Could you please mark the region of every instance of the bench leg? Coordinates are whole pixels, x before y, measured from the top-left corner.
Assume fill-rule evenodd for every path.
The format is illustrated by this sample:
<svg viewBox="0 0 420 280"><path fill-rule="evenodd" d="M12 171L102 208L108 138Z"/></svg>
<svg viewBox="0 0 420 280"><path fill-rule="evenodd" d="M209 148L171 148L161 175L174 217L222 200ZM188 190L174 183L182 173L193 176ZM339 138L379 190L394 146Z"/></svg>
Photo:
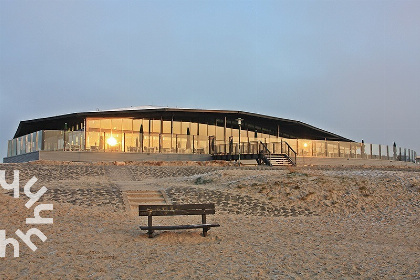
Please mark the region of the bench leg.
<svg viewBox="0 0 420 280"><path fill-rule="evenodd" d="M148 217L148 227L150 227L148 228L152 227L152 217L150 214ZM149 229L148 232L148 237L151 238L153 237L153 230L151 230Z"/></svg>
<svg viewBox="0 0 420 280"><path fill-rule="evenodd" d="M206 224L206 216L204 213L202 216L202 224ZM205 237L207 236L207 232L209 229L207 228L203 228L203 236Z"/></svg>

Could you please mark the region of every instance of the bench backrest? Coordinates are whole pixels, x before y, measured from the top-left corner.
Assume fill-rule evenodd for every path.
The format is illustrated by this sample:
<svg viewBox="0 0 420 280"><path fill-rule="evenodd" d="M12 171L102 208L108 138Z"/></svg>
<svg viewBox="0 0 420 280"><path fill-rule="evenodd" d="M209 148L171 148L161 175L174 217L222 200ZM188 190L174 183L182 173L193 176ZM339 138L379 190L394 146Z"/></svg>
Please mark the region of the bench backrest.
<svg viewBox="0 0 420 280"><path fill-rule="evenodd" d="M215 214L215 204L186 204L184 205L139 205L139 216L163 216L184 215L196 215L211 214Z"/></svg>

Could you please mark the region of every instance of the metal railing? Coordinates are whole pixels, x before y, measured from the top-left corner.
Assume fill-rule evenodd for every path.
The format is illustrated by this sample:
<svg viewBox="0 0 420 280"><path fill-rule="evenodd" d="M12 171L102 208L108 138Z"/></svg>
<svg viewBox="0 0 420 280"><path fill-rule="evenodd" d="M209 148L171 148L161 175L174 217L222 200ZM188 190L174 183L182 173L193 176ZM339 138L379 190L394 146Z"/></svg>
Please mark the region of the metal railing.
<svg viewBox="0 0 420 280"><path fill-rule="evenodd" d="M260 140L258 147L259 145L259 153L257 153L261 156L260 160L263 160L265 163L266 164L271 166L271 152L268 148L266 144L261 141ZM268 153L268 157L267 159L267 155Z"/></svg>
<svg viewBox="0 0 420 280"><path fill-rule="evenodd" d="M293 164L296 164L297 160L297 154L294 150L287 142L283 141L281 141L281 152L282 154L286 154L293 162Z"/></svg>

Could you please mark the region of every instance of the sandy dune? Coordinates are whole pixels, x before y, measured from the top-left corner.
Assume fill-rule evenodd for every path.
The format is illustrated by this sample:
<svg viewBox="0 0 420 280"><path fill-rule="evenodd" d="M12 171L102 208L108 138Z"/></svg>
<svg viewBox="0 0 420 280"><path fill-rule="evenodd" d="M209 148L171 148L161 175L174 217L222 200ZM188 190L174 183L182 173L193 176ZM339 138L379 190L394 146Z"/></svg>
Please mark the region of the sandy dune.
<svg viewBox="0 0 420 280"><path fill-rule="evenodd" d="M8 246L6 258L0 259L0 279L7 279L184 279L420 279L420 217L420 169L416 167L310 167L273 169L256 167L213 166L185 165L118 165L46 163L39 164L1 164L0 170L5 170L8 180L12 179L14 169L21 170L21 188L32 175L38 178L37 187L44 185L49 189L40 203L53 203L55 210L42 212L44 216L54 217L54 224L36 225L48 238L44 243L35 236L31 239L38 248L34 253L20 241L20 258L13 258L12 246ZM211 229L207 238L202 237L199 230L189 230L158 232L152 240L137 227L146 223L146 218L133 216L126 204L125 191L159 190L164 193L172 203L215 202L217 214L208 217L208 221L221 224L220 228ZM18 200L9 193L0 189L0 230L6 230L7 237L19 238L14 233L18 228L25 232L33 226L25 224L25 219L33 214L33 209L27 210L24 205L27 200L22 193ZM197 223L201 217L184 217L156 218L156 224Z"/></svg>

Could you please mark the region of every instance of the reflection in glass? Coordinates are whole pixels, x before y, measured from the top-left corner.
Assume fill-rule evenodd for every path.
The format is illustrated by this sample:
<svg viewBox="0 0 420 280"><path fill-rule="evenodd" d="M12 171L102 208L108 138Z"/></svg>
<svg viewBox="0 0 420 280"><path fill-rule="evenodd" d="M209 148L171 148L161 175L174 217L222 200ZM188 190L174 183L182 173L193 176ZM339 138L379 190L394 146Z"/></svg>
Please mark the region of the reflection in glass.
<svg viewBox="0 0 420 280"><path fill-rule="evenodd" d="M159 120L152 120L151 123L152 127L151 128L151 132L159 134L160 132L161 134L161 121Z"/></svg>
<svg viewBox="0 0 420 280"><path fill-rule="evenodd" d="M122 129L124 132L128 132L128 133L132 132L133 128L133 120L131 119L122 119Z"/></svg>
<svg viewBox="0 0 420 280"><path fill-rule="evenodd" d="M165 134L171 134L171 121L163 121L163 129L162 133Z"/></svg>
<svg viewBox="0 0 420 280"><path fill-rule="evenodd" d="M173 134L182 134L182 123L178 121L174 121L173 124Z"/></svg>
<svg viewBox="0 0 420 280"><path fill-rule="evenodd" d="M122 137L121 133L118 133L114 132L110 133L106 132L105 135L105 151L108 152L118 152L122 151Z"/></svg>

